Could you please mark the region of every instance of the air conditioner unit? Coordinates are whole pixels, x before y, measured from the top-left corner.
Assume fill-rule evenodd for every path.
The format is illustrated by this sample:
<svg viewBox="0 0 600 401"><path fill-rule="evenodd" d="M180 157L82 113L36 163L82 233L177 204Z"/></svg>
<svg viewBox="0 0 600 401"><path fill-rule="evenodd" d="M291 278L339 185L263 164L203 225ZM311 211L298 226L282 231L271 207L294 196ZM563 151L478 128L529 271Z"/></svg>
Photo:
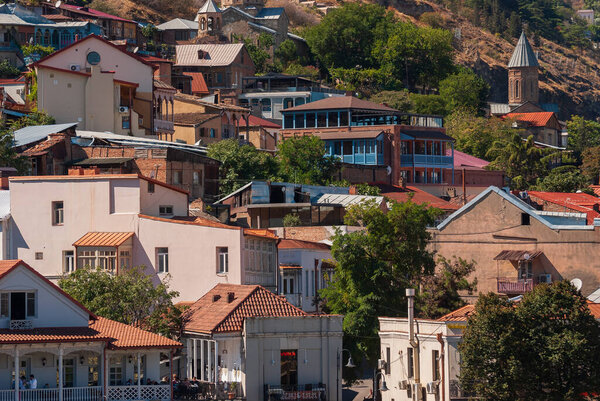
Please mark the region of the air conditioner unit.
<svg viewBox="0 0 600 401"><path fill-rule="evenodd" d="M119 113L128 113L129 109L129 107L125 106L119 106Z"/></svg>
<svg viewBox="0 0 600 401"><path fill-rule="evenodd" d="M81 66L77 64L71 64L69 67L71 71L79 71L81 70Z"/></svg>
<svg viewBox="0 0 600 401"><path fill-rule="evenodd" d="M540 275L538 280L540 284L541 283L551 283L552 281L552 275L550 274L543 274L541 275Z"/></svg>
<svg viewBox="0 0 600 401"><path fill-rule="evenodd" d="M407 390L409 388L407 380L403 380L398 383L398 385L400 390Z"/></svg>
<svg viewBox="0 0 600 401"><path fill-rule="evenodd" d="M379 359L378 362L378 369L380 370L384 370L386 367L386 361L383 359Z"/></svg>
<svg viewBox="0 0 600 401"><path fill-rule="evenodd" d="M438 387L438 383L436 382L428 382L426 386L426 390L428 394L436 394L437 392Z"/></svg>

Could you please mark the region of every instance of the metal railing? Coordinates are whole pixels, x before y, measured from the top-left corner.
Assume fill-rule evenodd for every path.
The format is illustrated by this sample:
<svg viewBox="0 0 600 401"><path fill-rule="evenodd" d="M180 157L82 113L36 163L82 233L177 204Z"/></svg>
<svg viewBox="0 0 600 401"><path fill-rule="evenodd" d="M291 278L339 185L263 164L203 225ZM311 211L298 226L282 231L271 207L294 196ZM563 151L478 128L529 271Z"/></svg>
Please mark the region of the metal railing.
<svg viewBox="0 0 600 401"><path fill-rule="evenodd" d="M107 389L107 395L104 397L102 386L76 387L63 388L63 401L116 401L153 400L167 401L171 399L171 390L170 385L143 385L141 386L109 386ZM19 401L59 401L59 388L42 388L40 389L27 389L19 390ZM0 390L0 401L15 401L15 390Z"/></svg>
<svg viewBox="0 0 600 401"><path fill-rule="evenodd" d="M497 278L497 292L501 294L524 294L532 290L534 285L533 279L522 279L522 280L506 278Z"/></svg>

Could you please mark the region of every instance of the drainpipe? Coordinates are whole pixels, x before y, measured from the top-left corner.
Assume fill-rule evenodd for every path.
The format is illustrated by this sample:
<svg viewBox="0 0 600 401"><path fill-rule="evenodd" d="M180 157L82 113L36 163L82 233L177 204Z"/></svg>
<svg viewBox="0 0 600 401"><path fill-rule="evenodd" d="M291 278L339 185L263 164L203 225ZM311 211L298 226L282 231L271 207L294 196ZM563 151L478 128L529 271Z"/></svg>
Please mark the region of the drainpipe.
<svg viewBox="0 0 600 401"><path fill-rule="evenodd" d="M409 334L409 342L412 348L413 354L413 365L414 383L418 386L414 386L420 390L420 375L419 346L418 342L415 338L414 325L414 304L415 290L412 288L406 288L406 295L408 299L408 312ZM417 397L415 393L415 399L418 399L418 395Z"/></svg>
<svg viewBox="0 0 600 401"><path fill-rule="evenodd" d="M441 333L437 333L437 339L441 346L440 358L441 370L441 379L439 389L440 387L441 397L441 401L445 401L445 361L444 363L445 355L444 342L442 338L442 334Z"/></svg>

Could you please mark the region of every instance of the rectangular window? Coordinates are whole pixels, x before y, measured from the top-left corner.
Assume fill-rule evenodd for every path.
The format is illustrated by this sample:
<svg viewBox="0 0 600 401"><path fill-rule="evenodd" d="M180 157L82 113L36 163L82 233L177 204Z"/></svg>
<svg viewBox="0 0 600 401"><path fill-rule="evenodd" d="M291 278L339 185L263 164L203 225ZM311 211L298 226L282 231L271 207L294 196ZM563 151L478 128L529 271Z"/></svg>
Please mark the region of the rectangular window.
<svg viewBox="0 0 600 401"><path fill-rule="evenodd" d="M162 216L172 216L173 214L173 206L171 205L160 205L159 208L159 215Z"/></svg>
<svg viewBox="0 0 600 401"><path fill-rule="evenodd" d="M116 250L101 250L97 251L97 255L98 267L102 269L106 270L110 272L114 272L116 268Z"/></svg>
<svg viewBox="0 0 600 401"><path fill-rule="evenodd" d="M74 376L75 366L74 359L70 358L71 359L64 359L63 364L63 386L68 388L70 387L74 387Z"/></svg>
<svg viewBox="0 0 600 401"><path fill-rule="evenodd" d="M83 250L78 252L78 268L84 268L88 267L91 268L95 268L96 266L96 256L95 251L91 250Z"/></svg>
<svg viewBox="0 0 600 401"><path fill-rule="evenodd" d="M75 269L75 262L74 251L70 250L71 251L63 251L63 272L66 273L72 273Z"/></svg>
<svg viewBox="0 0 600 401"><path fill-rule="evenodd" d="M128 116L122 116L122 129L130 129L130 117Z"/></svg>
<svg viewBox="0 0 600 401"><path fill-rule="evenodd" d="M123 268L127 268L131 267L132 264L131 259L131 255L129 250L123 250L119 252L119 267L123 269Z"/></svg>
<svg viewBox="0 0 600 401"><path fill-rule="evenodd" d="M168 248L156 248L157 261L158 273L167 273L168 271Z"/></svg>
<svg viewBox="0 0 600 401"><path fill-rule="evenodd" d="M9 317L9 293L5 292L4 292L0 294L0 317L4 318Z"/></svg>
<svg viewBox="0 0 600 401"><path fill-rule="evenodd" d="M123 385L123 362L122 357L110 358L109 381L111 386Z"/></svg>
<svg viewBox="0 0 600 401"><path fill-rule="evenodd" d="M284 117L284 128L287 129L294 128L293 125L293 115L291 114L285 114Z"/></svg>
<svg viewBox="0 0 600 401"><path fill-rule="evenodd" d="M305 271L305 296L308 297L309 295L309 272L307 271Z"/></svg>
<svg viewBox="0 0 600 401"><path fill-rule="evenodd" d="M337 127L338 125L338 112L329 112L328 115L328 126L331 127Z"/></svg>
<svg viewBox="0 0 600 401"><path fill-rule="evenodd" d="M149 193L154 193L155 189L155 184L152 182L148 182L147 191Z"/></svg>
<svg viewBox="0 0 600 401"><path fill-rule="evenodd" d="M54 201L56 202L52 202L52 224L55 225L62 225L64 222L64 205L63 201Z"/></svg>
<svg viewBox="0 0 600 401"><path fill-rule="evenodd" d="M306 113L306 128L311 128L315 127L315 113Z"/></svg>
<svg viewBox="0 0 600 401"><path fill-rule="evenodd" d="M432 353L432 377L433 381L441 380L440 379L439 358L439 351L437 350L433 350Z"/></svg>
<svg viewBox="0 0 600 401"><path fill-rule="evenodd" d="M391 369L391 352L390 347L386 347L386 356L385 354L386 359L385 372L386 375L390 375Z"/></svg>
<svg viewBox="0 0 600 401"><path fill-rule="evenodd" d="M527 213L522 213L521 216L521 225L530 225L530 215Z"/></svg>
<svg viewBox="0 0 600 401"><path fill-rule="evenodd" d="M341 112L340 113L340 119L339 126L348 126L348 113L344 111L343 111Z"/></svg>
<svg viewBox="0 0 600 401"><path fill-rule="evenodd" d="M200 184L200 172L196 171L194 171L193 174L193 184Z"/></svg>
<svg viewBox="0 0 600 401"><path fill-rule="evenodd" d="M182 183L182 171L174 171L173 174L173 184L174 184L178 185Z"/></svg>
<svg viewBox="0 0 600 401"><path fill-rule="evenodd" d="M413 377L413 349L409 347L408 349L407 347L407 374L409 379Z"/></svg>
<svg viewBox="0 0 600 401"><path fill-rule="evenodd" d="M43 252L36 252L35 255L35 260L43 260Z"/></svg>
<svg viewBox="0 0 600 401"><path fill-rule="evenodd" d="M305 125L304 114L295 114L295 128L305 128Z"/></svg>
<svg viewBox="0 0 600 401"><path fill-rule="evenodd" d="M7 316L10 314L10 320L24 320L28 317L35 317L36 313L36 292L5 292L0 298L2 304L0 308Z"/></svg>
<svg viewBox="0 0 600 401"><path fill-rule="evenodd" d="M228 248L226 247L219 247L218 249L217 247L218 259L218 273L228 273Z"/></svg>
<svg viewBox="0 0 600 401"><path fill-rule="evenodd" d="M281 367L280 365L281 373L281 386L285 389L294 389L298 385L297 364L297 350L281 350L280 353Z"/></svg>
<svg viewBox="0 0 600 401"><path fill-rule="evenodd" d="M99 382L99 361L97 356L91 356L87 358L88 366L88 386L98 386Z"/></svg>

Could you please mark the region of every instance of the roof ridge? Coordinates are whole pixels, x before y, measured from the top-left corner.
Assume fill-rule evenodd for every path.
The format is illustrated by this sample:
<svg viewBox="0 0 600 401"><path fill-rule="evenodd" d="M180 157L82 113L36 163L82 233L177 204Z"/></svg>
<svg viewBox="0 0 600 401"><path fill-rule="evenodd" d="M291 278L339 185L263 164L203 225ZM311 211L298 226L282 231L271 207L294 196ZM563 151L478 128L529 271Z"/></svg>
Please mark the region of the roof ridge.
<svg viewBox="0 0 600 401"><path fill-rule="evenodd" d="M259 285L255 285L255 288L250 291L246 296L239 300L239 301L235 307L222 319L217 323L211 331L216 331L235 311L239 309L240 305L246 300L260 288L263 288Z"/></svg>

